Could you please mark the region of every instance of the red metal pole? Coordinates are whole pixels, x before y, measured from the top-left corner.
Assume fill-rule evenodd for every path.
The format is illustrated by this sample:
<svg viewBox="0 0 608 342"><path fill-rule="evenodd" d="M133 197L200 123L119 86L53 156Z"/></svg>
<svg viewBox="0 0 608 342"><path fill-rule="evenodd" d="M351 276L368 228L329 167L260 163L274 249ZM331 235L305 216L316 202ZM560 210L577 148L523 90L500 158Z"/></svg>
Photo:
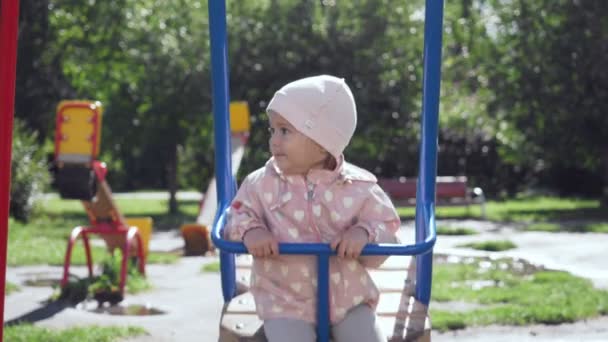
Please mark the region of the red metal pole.
<svg viewBox="0 0 608 342"><path fill-rule="evenodd" d="M4 323L4 295L6 280L6 266L9 210L10 183L12 138L15 86L19 7L19 0L1 0L0 15L0 128L0 287L2 291L0 298L0 316ZM0 327L0 341L3 341L3 323Z"/></svg>

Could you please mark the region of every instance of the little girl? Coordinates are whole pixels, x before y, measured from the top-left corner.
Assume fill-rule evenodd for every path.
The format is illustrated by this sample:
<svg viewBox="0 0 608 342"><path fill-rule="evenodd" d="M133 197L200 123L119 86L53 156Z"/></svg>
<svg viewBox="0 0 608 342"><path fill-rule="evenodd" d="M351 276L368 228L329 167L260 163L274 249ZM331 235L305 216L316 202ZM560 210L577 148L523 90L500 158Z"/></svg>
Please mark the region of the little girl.
<svg viewBox="0 0 608 342"><path fill-rule="evenodd" d="M251 291L254 297L257 313L264 322L264 330L268 341L316 342L315 326L317 289L316 257L308 255L278 255L278 242L293 242L330 243L338 257L330 257L330 316L333 339L338 342L363 342L386 341L376 322L375 309L380 294L364 266L378 266L385 258L359 256L366 243L395 242L400 221L393 204L377 184L375 175L344 161L343 151L348 144L355 130L357 118L355 102L351 91L342 78L323 75L298 80L288 84L275 93L267 108L270 124L270 149L272 156L265 166L247 176L233 201L225 231L229 239L243 241L247 249L254 257L251 281Z"/></svg>

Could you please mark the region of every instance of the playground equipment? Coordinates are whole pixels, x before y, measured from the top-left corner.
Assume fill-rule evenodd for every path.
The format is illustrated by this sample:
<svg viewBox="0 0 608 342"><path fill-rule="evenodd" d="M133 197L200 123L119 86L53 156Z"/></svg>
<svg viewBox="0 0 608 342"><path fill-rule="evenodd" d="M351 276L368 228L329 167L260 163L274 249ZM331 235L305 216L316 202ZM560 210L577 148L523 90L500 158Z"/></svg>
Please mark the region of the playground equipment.
<svg viewBox="0 0 608 342"><path fill-rule="evenodd" d="M217 199L216 178L212 177L202 200L196 224L184 224L180 229L185 242L185 255L204 255L208 250L213 250L213 246L210 235L211 228L217 209ZM247 102L241 101L230 103L230 107L229 111L230 115L231 147L232 176L235 177L240 165L249 136L250 126L250 114Z"/></svg>
<svg viewBox="0 0 608 342"><path fill-rule="evenodd" d="M466 206L468 211L470 204L479 204L482 218L486 218L485 196L483 190L479 187L470 188L468 184L468 180L466 176L438 176L436 179L436 206ZM416 206L416 189L417 179L411 179L402 177L398 179L390 179L386 178L378 180L378 183L391 198L395 205L404 206Z"/></svg>
<svg viewBox="0 0 608 342"><path fill-rule="evenodd" d="M428 315L432 276L432 251L436 240L435 219L434 215L438 117L443 9L443 0L426 0L425 15L423 97L419 176L417 186L416 217L416 243L412 245L368 244L363 250L362 255L384 255L413 256L408 267L406 263L401 263L402 267L408 269L405 285L398 298L389 298L384 290L379 301L400 303L396 310L380 313L380 318L387 322L385 333L391 341L430 340L430 321ZM219 206L212 232L213 242L220 252L222 288L225 304L220 324L220 341L265 341L262 324L252 310L251 301L247 293L237 296L235 264L235 253L247 254L244 243L226 241L221 237L225 219L225 212L235 194L235 182L231 172L229 129L228 104L229 97L226 30L226 1L209 1L209 14L212 66L216 172ZM316 255L318 260L317 339L324 342L329 340L329 313L328 309L329 257L335 254L328 244L304 244L280 243L279 248L281 254L303 254ZM375 278L379 288L392 288L384 283L386 278Z"/></svg>
<svg viewBox="0 0 608 342"><path fill-rule="evenodd" d="M12 142L13 116L15 93L16 64L19 11L18 0L0 0L0 52L0 99L0 288L4 289L6 284L6 261L8 230L11 162ZM0 299L0 316L4 323L4 294ZM0 337L3 336L3 324L0 328Z"/></svg>
<svg viewBox="0 0 608 342"><path fill-rule="evenodd" d="M62 198L81 200L90 222L90 226L79 226L72 229L67 247L61 284L62 288L67 287L73 246L78 238L82 238L85 250L89 277L93 277L92 258L88 236L97 235L104 239L111 254L117 247L122 253L119 287L118 301L122 300L127 278L128 261L134 253L137 257L139 271L145 275L145 263L148 241L151 233L152 223L150 218L135 218L130 221L123 216L113 200L111 190L106 180L107 169L105 163L95 160L99 153L100 134L102 117L102 107L100 102L78 101L62 101L57 108L55 144L55 163L57 167L56 183Z"/></svg>
<svg viewBox="0 0 608 342"><path fill-rule="evenodd" d="M425 23L422 135L416 211L416 244L408 246L386 245L367 245L362 254L371 255L416 255L415 282L415 293L411 299L426 309L430 299L432 251L435 241L434 202L436 166L438 100L439 92L443 0L426 0ZM227 135L229 125L228 112L228 86L225 1L209 1L209 12L212 52L215 129L216 133L216 170L219 205L212 232L213 241L221 251L223 296L229 304L236 294L234 253L247 253L242 243L229 242L221 239L221 229L224 223L224 213L235 193L234 179L230 176L231 162L227 157L231 152L230 144ZM6 246L7 239L12 127L14 102L17 30L19 14L18 0L1 0L0 41L0 120L0 200L0 248L3 254L0 267L1 277L0 285L5 286ZM329 337L327 304L328 300L328 259L333 253L327 244L280 244L280 252L290 254L313 254L318 256L318 337L320 341L327 341ZM0 312L4 311L4 297L0 301ZM238 329L239 325L229 327L232 334ZM104 168L99 166L96 173L103 174Z"/></svg>

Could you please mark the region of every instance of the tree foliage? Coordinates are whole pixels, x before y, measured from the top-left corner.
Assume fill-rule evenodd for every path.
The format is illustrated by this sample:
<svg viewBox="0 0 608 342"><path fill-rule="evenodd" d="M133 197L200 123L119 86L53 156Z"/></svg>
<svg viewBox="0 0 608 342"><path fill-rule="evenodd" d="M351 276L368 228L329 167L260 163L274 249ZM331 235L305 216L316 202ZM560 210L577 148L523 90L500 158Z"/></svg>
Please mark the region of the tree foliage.
<svg viewBox="0 0 608 342"><path fill-rule="evenodd" d="M608 3L601 0L462 0L445 2L442 92L440 114L439 175L464 174L491 194L512 194L532 186L548 186L559 190L598 194L598 183L608 184L607 106L608 70L601 65L608 49ZM56 101L69 96L99 100L106 106L101 158L110 163L110 180L116 189L167 188L173 192L179 187L203 189L212 174L213 156L207 5L195 0L162 1L154 0L22 0L16 114L40 134L40 140L50 138ZM302 76L325 73L344 77L353 89L358 104L359 122L355 136L346 153L348 159L385 177L417 176L422 73L424 1L385 0L332 1L258 0L228 2L229 59L232 100L247 100L252 112L252 131L241 174L259 167L268 158L265 107L275 91L284 84ZM572 180L583 174L586 182Z"/></svg>
<svg viewBox="0 0 608 342"><path fill-rule="evenodd" d="M603 56L608 55L608 3L600 0L547 0L534 2L514 1L507 6L498 1L493 2L498 22L495 48L489 56L498 63L488 73L496 95L491 104L494 113L516 130L519 135L504 152L506 157L518 161L526 168L548 178L545 182L564 191L577 191L598 192L603 175L604 184L608 187L608 118L605 114L608 110L608 71L603 65ZM608 190L604 195L608 198Z"/></svg>
<svg viewBox="0 0 608 342"><path fill-rule="evenodd" d="M9 211L11 216L20 221L28 221L31 217L42 194L48 187L50 180L50 176L44 155L37 145L37 133L29 131L21 121L15 119L14 123L11 162L11 178L10 201Z"/></svg>

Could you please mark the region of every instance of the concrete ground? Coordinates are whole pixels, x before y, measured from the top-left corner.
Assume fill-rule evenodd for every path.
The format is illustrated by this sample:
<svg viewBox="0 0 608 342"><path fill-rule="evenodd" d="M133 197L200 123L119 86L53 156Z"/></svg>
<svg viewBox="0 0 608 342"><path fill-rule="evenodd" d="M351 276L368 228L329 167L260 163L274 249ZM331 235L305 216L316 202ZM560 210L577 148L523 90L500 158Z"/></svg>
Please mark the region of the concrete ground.
<svg viewBox="0 0 608 342"><path fill-rule="evenodd" d="M176 265L147 265L147 275L154 286L154 290L139 294L127 296L120 306L138 305L162 311L164 314L144 316L113 315L107 312L94 312L97 306L93 301L77 307L67 307L47 306L43 303L54 291L49 287L23 287L21 291L6 297L5 308L5 322L21 317L33 321L40 326L61 328L94 324L98 325L141 326L150 334L131 341L218 341L219 314L222 309L220 282L219 274L201 272L202 263L213 261L213 258L189 257L181 259ZM10 268L6 280L22 285L22 281L33 276L48 276L58 279L62 271L60 267L36 267ZM75 274L86 275L85 267L74 268Z"/></svg>
<svg viewBox="0 0 608 342"><path fill-rule="evenodd" d="M40 326L61 328L94 324L101 325L129 325L142 326L149 334L129 341L217 341L219 321L222 304L219 274L200 272L204 264L217 261L217 257L183 257L178 263L170 265L147 265L147 275L155 288L145 293L127 296L120 306L138 305L163 311L165 314L145 316L122 316L96 312L92 303L74 308L43 304L53 291L50 286L39 287L27 286L25 282L34 278L58 280L62 271L61 267L41 266L7 268L7 281L20 285L21 290L5 298L5 322L21 319L29 320ZM586 234L519 232L512 226L472 220L468 221L441 221L441 225L462 225L480 230L481 234L470 236L441 236L437 242L435 252L462 255L486 255L491 254L455 247L459 244L470 241L508 238L519 247L515 250L497 253L491 255L523 258L535 264L541 264L549 268L565 270L592 280L597 287L608 288L608 273L604 254L608 245L608 234ZM537 325L524 327L496 326L468 329L445 333L433 332L433 341L608 341L608 317L569 324L554 326ZM150 250L167 251L183 246L182 238L174 232L153 233ZM411 240L411 222L406 222L404 230L405 241ZM72 267L73 273L83 276L87 273L84 267Z"/></svg>

